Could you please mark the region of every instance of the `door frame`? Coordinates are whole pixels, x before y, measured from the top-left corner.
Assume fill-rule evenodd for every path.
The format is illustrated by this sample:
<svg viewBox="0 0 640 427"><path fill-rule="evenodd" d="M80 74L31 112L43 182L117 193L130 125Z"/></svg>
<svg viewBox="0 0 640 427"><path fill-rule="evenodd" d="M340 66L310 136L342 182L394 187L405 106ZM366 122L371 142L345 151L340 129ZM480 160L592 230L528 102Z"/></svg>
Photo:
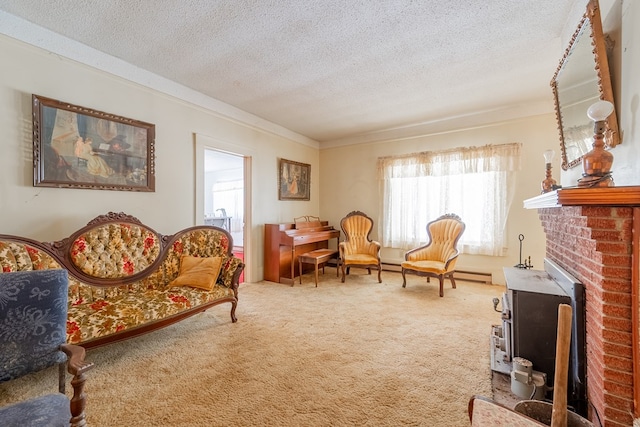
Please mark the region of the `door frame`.
<svg viewBox="0 0 640 427"><path fill-rule="evenodd" d="M244 213L243 236L243 245L245 269L244 270L244 282L251 282L255 281L251 266L252 266L253 252L251 233L252 228L252 206L251 202L252 186L252 151L245 147L235 144L231 144L222 140L202 134L194 133L193 135L195 152L194 167L195 190L194 199L195 203L194 216L194 224L204 224L204 167L205 149L220 151L229 154L238 156L243 158L244 188Z"/></svg>

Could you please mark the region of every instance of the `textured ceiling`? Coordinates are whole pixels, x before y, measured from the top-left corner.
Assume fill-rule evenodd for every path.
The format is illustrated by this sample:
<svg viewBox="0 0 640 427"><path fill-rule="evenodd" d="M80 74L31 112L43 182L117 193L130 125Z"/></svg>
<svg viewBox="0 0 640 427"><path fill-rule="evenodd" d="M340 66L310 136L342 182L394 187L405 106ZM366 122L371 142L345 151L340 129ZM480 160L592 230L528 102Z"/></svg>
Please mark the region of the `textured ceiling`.
<svg viewBox="0 0 640 427"><path fill-rule="evenodd" d="M571 10L587 0L261 0L0 0L0 10L45 28L319 142L328 141L347 141L391 131L414 130L437 123L476 124L499 117L508 118L528 105L542 103L549 112L553 104L549 82L564 51L562 39Z"/></svg>

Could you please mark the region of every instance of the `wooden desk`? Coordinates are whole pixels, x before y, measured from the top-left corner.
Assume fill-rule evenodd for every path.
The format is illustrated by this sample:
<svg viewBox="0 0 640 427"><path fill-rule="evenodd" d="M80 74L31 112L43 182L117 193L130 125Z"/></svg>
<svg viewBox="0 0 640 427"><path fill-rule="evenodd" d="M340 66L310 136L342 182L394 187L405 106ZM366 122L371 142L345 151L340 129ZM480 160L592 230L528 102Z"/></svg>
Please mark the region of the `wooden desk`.
<svg viewBox="0 0 640 427"><path fill-rule="evenodd" d="M317 288L318 282L318 270L320 265L322 266L324 275L324 266L330 259L334 258L338 258L338 251L331 249L320 249L305 253L298 256L299 263L300 279L300 285L302 282L302 271L303 273L302 264L305 263L314 264L315 272L315 285ZM336 266L336 275L339 276L339 270ZM339 267L339 261L337 265Z"/></svg>

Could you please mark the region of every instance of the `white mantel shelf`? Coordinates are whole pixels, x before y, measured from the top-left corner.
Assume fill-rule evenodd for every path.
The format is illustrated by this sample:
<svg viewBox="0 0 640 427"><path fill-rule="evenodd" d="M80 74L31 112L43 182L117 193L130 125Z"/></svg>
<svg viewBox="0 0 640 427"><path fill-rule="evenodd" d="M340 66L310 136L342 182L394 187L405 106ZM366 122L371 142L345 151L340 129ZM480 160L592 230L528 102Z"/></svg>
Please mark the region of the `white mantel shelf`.
<svg viewBox="0 0 640 427"><path fill-rule="evenodd" d="M640 186L623 186L621 187L587 188L571 188L561 189L546 193L540 195L523 201L524 209L531 209L548 208L568 206L640 206Z"/></svg>

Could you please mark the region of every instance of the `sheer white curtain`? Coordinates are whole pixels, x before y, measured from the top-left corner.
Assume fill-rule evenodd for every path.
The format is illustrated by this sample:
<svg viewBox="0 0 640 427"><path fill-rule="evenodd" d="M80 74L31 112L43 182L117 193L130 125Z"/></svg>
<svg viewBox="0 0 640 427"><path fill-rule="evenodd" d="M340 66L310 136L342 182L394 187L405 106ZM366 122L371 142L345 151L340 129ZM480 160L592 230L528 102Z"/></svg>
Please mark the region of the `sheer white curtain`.
<svg viewBox="0 0 640 427"><path fill-rule="evenodd" d="M467 147L444 151L416 153L400 156L378 158L378 175L382 194L379 232L384 247L408 249L424 244L428 239L426 228L427 223L446 213L454 213L460 216L467 226L459 244L462 253L492 255L503 255L506 247L505 229L508 212L512 202L515 185L515 172L520 169L520 143Z"/></svg>
<svg viewBox="0 0 640 427"><path fill-rule="evenodd" d="M237 232L242 231L244 207L244 197L243 180L235 180L231 181L216 182L212 187L214 213L218 209L224 209L228 217L231 217L231 232Z"/></svg>

